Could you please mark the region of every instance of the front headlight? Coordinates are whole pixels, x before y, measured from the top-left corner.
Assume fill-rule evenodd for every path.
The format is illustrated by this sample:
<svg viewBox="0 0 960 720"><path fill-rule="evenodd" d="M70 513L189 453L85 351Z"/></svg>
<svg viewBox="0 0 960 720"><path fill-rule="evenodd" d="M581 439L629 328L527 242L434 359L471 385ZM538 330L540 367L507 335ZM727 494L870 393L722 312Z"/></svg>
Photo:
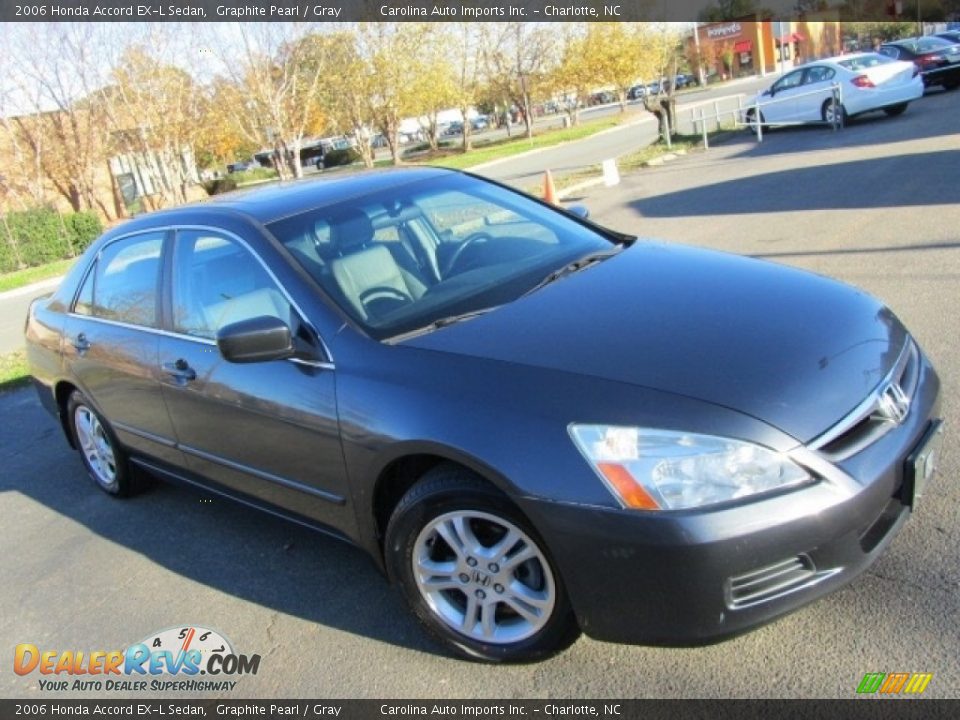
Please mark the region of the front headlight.
<svg viewBox="0 0 960 720"><path fill-rule="evenodd" d="M740 499L812 481L807 472L784 455L764 447L743 441L713 436L642 428L573 424L568 429L578 448L624 507L651 510L672 510L698 507Z"/></svg>

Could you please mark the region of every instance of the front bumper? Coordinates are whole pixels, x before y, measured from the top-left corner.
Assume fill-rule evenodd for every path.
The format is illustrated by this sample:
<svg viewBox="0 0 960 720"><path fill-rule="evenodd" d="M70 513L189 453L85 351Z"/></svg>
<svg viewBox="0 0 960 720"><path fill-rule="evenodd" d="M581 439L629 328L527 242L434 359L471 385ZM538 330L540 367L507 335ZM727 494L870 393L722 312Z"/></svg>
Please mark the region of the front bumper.
<svg viewBox="0 0 960 720"><path fill-rule="evenodd" d="M663 513L577 506L529 498L522 506L550 549L565 584L582 630L591 637L608 641L668 645L694 645L716 641L747 630L789 612L848 583L877 559L910 515L909 494L904 485L904 462L939 413L939 379L925 358L911 410L903 424L851 458L835 466L821 464L821 479L813 485L755 502L720 509Z"/></svg>

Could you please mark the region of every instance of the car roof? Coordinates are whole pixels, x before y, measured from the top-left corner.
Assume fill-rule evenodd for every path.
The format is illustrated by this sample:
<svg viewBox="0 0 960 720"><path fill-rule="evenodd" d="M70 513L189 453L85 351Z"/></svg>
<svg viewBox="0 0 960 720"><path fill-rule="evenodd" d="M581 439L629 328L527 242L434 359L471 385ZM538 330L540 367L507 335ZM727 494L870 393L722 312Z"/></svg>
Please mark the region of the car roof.
<svg viewBox="0 0 960 720"><path fill-rule="evenodd" d="M168 220L178 222L183 214L193 210L217 211L223 210L241 213L264 224L311 209L366 194L457 172L446 168L423 167L369 170L346 173L334 173L313 178L276 182L254 188L217 195L199 202L159 211L137 218L149 219L151 224Z"/></svg>

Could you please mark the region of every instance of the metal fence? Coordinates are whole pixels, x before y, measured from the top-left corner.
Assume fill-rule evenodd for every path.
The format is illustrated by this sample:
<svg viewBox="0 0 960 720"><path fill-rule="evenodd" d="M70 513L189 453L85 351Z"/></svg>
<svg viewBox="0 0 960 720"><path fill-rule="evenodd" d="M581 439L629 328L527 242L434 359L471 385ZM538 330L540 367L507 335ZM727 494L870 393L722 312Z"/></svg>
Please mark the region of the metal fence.
<svg viewBox="0 0 960 720"><path fill-rule="evenodd" d="M793 95L779 99L773 97L761 103L758 97L753 103L748 102L745 94L730 95L685 106L678 112L675 120L678 132L691 135L702 135L704 147L709 147L708 132L719 131L731 124L734 129L743 128L751 128L755 133L757 142L762 142L764 125L788 126L812 124L817 121L778 121L774 123L761 122L763 109L776 104L813 96L820 96L830 100L831 106L830 118L819 123L829 125L835 131L843 127L842 97L840 84L834 83L830 87Z"/></svg>

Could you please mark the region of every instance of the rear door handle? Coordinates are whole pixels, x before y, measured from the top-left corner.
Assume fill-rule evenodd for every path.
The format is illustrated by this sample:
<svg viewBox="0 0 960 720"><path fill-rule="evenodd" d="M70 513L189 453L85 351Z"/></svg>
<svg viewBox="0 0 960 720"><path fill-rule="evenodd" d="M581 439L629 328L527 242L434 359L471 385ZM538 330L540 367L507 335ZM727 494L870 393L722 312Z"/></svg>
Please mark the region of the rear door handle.
<svg viewBox="0 0 960 720"><path fill-rule="evenodd" d="M175 380L181 385L196 379L196 373L183 358L171 363L164 363L162 366L163 371Z"/></svg>
<svg viewBox="0 0 960 720"><path fill-rule="evenodd" d="M82 332L71 342L78 354L82 355L91 348L91 344Z"/></svg>

